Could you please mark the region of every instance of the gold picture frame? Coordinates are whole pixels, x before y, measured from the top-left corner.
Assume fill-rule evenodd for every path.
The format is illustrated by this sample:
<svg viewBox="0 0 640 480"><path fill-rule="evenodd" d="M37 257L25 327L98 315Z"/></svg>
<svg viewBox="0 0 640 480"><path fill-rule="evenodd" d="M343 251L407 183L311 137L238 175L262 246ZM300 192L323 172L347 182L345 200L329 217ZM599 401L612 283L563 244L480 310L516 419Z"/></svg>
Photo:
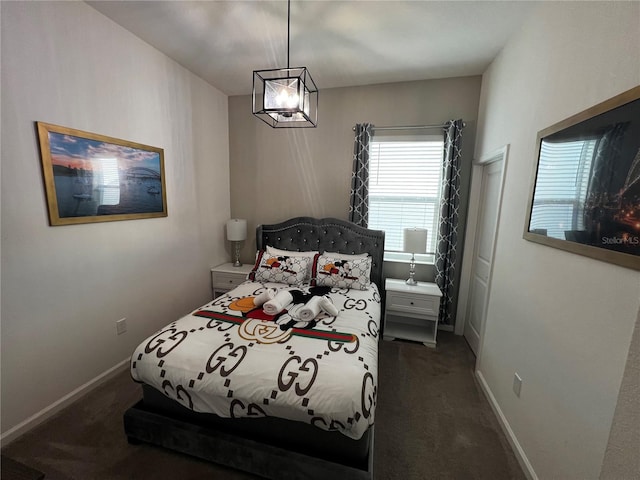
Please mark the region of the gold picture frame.
<svg viewBox="0 0 640 480"><path fill-rule="evenodd" d="M163 217L167 217L167 207L163 149L106 136L42 122L36 122L47 202L50 225L55 226Z"/></svg>
<svg viewBox="0 0 640 480"><path fill-rule="evenodd" d="M640 85L540 131L537 136L537 157L529 199L523 237L527 240L625 267L640 270Z"/></svg>

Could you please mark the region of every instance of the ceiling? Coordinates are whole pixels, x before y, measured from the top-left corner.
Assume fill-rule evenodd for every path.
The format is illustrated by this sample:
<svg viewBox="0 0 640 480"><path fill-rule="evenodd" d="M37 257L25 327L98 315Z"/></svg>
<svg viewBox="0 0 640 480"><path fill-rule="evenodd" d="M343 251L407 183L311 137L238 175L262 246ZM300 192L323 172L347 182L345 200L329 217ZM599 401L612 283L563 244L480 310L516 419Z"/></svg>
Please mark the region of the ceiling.
<svg viewBox="0 0 640 480"><path fill-rule="evenodd" d="M523 23L535 2L523 1L440 1L294 0L291 4L290 67L307 66L319 89L482 74L510 37ZM287 2L283 0L253 0L177 1L86 1L93 7L228 95L251 94L253 70L287 67Z"/></svg>

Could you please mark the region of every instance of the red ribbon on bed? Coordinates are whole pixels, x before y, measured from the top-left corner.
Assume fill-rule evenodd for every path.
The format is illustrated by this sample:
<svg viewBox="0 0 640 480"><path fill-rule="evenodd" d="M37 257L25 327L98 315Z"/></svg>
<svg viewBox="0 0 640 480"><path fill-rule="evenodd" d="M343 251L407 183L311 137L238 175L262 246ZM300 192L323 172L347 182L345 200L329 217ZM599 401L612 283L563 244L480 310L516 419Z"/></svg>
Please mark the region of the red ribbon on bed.
<svg viewBox="0 0 640 480"><path fill-rule="evenodd" d="M312 338L324 340L329 340L337 342L348 343L355 341L354 335L340 332L334 332L318 330L291 328L291 334L307 338ZM239 325L243 323L246 319L244 318L207 310L200 310L192 314L195 316L213 319L228 323Z"/></svg>

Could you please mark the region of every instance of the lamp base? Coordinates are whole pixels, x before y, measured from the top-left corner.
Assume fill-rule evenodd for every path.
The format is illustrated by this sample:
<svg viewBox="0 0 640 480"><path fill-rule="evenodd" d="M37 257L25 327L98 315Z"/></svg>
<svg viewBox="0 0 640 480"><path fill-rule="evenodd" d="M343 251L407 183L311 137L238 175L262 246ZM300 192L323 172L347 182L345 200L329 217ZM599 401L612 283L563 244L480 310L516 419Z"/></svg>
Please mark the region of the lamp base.
<svg viewBox="0 0 640 480"><path fill-rule="evenodd" d="M240 261L240 243L239 241L235 241L233 242L234 244L235 260L233 264L233 267L240 267L243 265Z"/></svg>
<svg viewBox="0 0 640 480"><path fill-rule="evenodd" d="M413 253L410 264L409 278L405 281L407 285L414 286L418 284L418 282L414 279L415 271L415 256Z"/></svg>

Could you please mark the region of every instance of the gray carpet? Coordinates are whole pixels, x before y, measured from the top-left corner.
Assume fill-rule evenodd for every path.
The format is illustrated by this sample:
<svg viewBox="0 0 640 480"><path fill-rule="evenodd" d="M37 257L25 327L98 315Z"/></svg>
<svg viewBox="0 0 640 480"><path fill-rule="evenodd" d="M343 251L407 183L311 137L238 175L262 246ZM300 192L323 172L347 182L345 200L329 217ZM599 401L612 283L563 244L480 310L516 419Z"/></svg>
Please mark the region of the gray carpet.
<svg viewBox="0 0 640 480"><path fill-rule="evenodd" d="M3 455L0 458L0 478L3 480L42 480L45 474Z"/></svg>
<svg viewBox="0 0 640 480"><path fill-rule="evenodd" d="M380 347L379 388L376 419L374 471L376 480L416 480L429 479L500 480L525 478L491 409L473 376L474 357L463 339L442 331L438 336L438 349L433 349L407 342L382 342ZM128 372L123 372L38 427L5 447L1 454L43 472L46 480L191 479L219 479L230 480L251 479L255 477L149 445L129 445L123 433L122 414L141 397L141 388L131 380Z"/></svg>

